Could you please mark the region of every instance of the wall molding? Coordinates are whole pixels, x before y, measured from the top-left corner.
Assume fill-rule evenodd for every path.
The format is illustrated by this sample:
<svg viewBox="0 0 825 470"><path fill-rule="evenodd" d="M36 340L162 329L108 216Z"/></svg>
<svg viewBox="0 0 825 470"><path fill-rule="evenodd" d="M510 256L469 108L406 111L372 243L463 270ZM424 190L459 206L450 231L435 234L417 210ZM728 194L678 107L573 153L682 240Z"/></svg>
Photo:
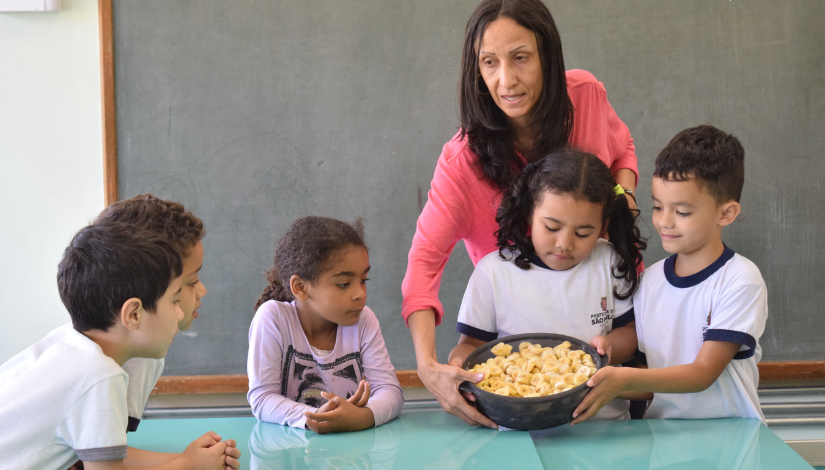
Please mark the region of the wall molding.
<svg viewBox="0 0 825 470"><path fill-rule="evenodd" d="M216 393L246 393L248 389L248 377L244 374L234 375L188 376L164 376L159 379L152 393L154 395L211 394ZM787 362L767 362L758 364L761 380L820 380L825 379L825 361L789 361ZM395 372L403 388L419 388L424 386L415 370L401 370Z"/></svg>

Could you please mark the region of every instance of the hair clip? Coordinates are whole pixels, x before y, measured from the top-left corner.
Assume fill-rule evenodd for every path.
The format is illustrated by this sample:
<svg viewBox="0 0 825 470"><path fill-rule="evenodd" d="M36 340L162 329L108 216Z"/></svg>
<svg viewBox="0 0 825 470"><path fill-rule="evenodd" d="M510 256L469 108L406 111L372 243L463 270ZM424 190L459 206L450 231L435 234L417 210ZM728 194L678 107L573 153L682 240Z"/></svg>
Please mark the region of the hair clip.
<svg viewBox="0 0 825 470"><path fill-rule="evenodd" d="M617 184L614 188L615 195L618 196L624 194L625 194L625 189L619 184Z"/></svg>

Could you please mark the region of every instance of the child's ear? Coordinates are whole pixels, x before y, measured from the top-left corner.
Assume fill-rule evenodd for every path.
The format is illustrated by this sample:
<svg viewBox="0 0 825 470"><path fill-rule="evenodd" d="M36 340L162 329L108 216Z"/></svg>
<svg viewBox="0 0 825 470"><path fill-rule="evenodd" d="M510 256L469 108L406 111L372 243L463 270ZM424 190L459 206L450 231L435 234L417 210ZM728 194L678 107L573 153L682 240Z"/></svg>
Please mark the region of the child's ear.
<svg viewBox="0 0 825 470"><path fill-rule="evenodd" d="M738 202L734 201L730 201L721 205L721 209L720 216L718 220L719 225L724 227L730 224L737 218L741 211L741 206Z"/></svg>
<svg viewBox="0 0 825 470"><path fill-rule="evenodd" d="M290 289L293 295L296 299L305 300L309 297L307 287L307 283L301 277L294 273L290 278Z"/></svg>
<svg viewBox="0 0 825 470"><path fill-rule="evenodd" d="M136 330L142 320L142 317L145 312L142 305L142 301L138 298L131 298L126 301L123 304L120 311L119 316L121 322L128 330Z"/></svg>

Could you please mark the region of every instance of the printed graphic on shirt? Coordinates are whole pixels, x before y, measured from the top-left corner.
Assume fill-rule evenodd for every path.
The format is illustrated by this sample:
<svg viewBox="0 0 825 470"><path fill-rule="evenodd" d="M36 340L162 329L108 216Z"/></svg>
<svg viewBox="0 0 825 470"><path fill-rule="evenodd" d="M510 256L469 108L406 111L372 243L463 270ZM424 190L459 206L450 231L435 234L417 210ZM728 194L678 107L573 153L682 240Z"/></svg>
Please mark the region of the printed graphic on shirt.
<svg viewBox="0 0 825 470"><path fill-rule="evenodd" d="M600 305L601 311L590 315L591 325L602 324L609 320L613 319L614 309L607 309L607 297L601 297Z"/></svg>
<svg viewBox="0 0 825 470"><path fill-rule="evenodd" d="M342 356L330 364L320 364L314 359L313 355L297 351L290 344L285 355L281 395L300 403L317 408L323 405L327 401L321 395L322 391L334 393L346 399L352 396L356 392L363 375L363 368L360 352L354 352Z"/></svg>

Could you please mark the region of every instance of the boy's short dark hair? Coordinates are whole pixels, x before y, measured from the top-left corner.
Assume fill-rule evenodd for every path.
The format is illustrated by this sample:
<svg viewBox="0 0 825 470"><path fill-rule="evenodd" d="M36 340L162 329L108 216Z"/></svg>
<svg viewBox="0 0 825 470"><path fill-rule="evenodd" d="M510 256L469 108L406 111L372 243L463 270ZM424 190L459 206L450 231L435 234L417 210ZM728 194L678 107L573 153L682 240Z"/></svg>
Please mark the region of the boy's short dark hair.
<svg viewBox="0 0 825 470"><path fill-rule="evenodd" d="M142 194L126 200L116 202L110 205L99 214L93 224L116 222L121 222L136 226L141 227L164 237L178 252L183 257L188 256L192 248L204 237L205 233L203 222L179 203L158 198L150 194Z"/></svg>
<svg viewBox="0 0 825 470"><path fill-rule="evenodd" d="M706 188L710 195L720 204L733 200L739 202L744 181L744 150L739 140L735 137L709 125L702 125L679 132L658 155L655 162L654 177L675 181L684 181L695 178L698 184Z"/></svg>
<svg viewBox="0 0 825 470"><path fill-rule="evenodd" d="M181 257L167 240L150 231L124 223L104 223L87 226L78 232L65 250L58 268L57 282L61 299L70 314L74 328L81 332L93 329L107 330L116 323L119 311L126 300L135 297L141 300L146 311L155 311L158 300L163 296L173 279L181 275L182 269Z"/></svg>

